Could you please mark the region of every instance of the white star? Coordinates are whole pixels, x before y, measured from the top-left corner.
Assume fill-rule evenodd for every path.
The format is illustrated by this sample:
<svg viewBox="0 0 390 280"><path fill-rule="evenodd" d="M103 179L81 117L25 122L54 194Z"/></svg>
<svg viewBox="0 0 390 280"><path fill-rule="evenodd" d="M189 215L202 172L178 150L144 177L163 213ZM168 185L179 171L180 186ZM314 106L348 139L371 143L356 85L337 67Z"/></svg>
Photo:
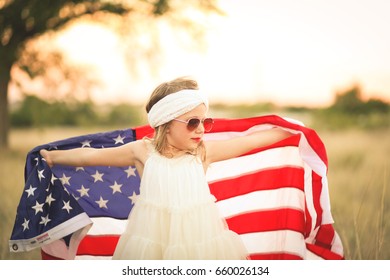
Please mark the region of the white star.
<svg viewBox="0 0 390 280"><path fill-rule="evenodd" d="M37 200L35 206L32 206L32 207L35 211L35 215L40 212L43 212L43 207L44 203L40 204L39 204Z"/></svg>
<svg viewBox="0 0 390 280"><path fill-rule="evenodd" d="M54 184L54 181L58 179L58 178L55 177L53 173L52 172L51 180L51 184Z"/></svg>
<svg viewBox="0 0 390 280"><path fill-rule="evenodd" d="M50 206L53 201L55 201L57 200L53 198L52 195L53 194L49 194L46 198L46 203Z"/></svg>
<svg viewBox="0 0 390 280"><path fill-rule="evenodd" d="M49 219L49 214L45 217L41 217L41 222L38 224L44 224L46 226L49 221L50 223L51 219Z"/></svg>
<svg viewBox="0 0 390 280"><path fill-rule="evenodd" d="M103 182L102 175L103 177L104 173L99 173L97 169L96 171L97 172L93 175L90 176L94 177L94 182L100 181Z"/></svg>
<svg viewBox="0 0 390 280"><path fill-rule="evenodd" d="M82 167L76 167L76 172L82 170L80 171L84 171L84 168Z"/></svg>
<svg viewBox="0 0 390 280"><path fill-rule="evenodd" d="M29 229L29 219L28 221L25 217L24 219L24 223L22 224L23 228L23 232L24 231L27 229Z"/></svg>
<svg viewBox="0 0 390 280"><path fill-rule="evenodd" d="M64 205L62 208L63 209L67 210L68 214L69 214L71 209L73 209L70 205L70 201L67 202L63 201Z"/></svg>
<svg viewBox="0 0 390 280"><path fill-rule="evenodd" d="M129 178L131 176L136 176L136 172L135 174L136 168L133 168L132 166L128 166L130 167L124 171L127 173L127 178Z"/></svg>
<svg viewBox="0 0 390 280"><path fill-rule="evenodd" d="M63 185L68 184L66 185L70 185L69 181L71 178L72 177L67 177L63 172L63 175L60 179L60 180L62 184Z"/></svg>
<svg viewBox="0 0 390 280"><path fill-rule="evenodd" d="M36 161L36 166L37 166L39 162L39 158L37 157L33 159ZM43 159L44 159L44 158L43 157Z"/></svg>
<svg viewBox="0 0 390 280"><path fill-rule="evenodd" d="M133 205L137 200L138 198L138 196L134 191L132 195L128 197L131 201Z"/></svg>
<svg viewBox="0 0 390 280"><path fill-rule="evenodd" d="M121 190L122 184L117 184L116 180L114 183L114 185L111 185L110 188L112 188L113 192L113 194L117 192L121 193Z"/></svg>
<svg viewBox="0 0 390 280"><path fill-rule="evenodd" d="M92 141L93 140L86 140L82 142L81 141L82 147L82 148L87 147L91 147L90 144Z"/></svg>
<svg viewBox="0 0 390 280"><path fill-rule="evenodd" d="M41 178L42 179L46 177L43 175L44 170L38 170L38 177L41 182Z"/></svg>
<svg viewBox="0 0 390 280"><path fill-rule="evenodd" d="M38 188L33 188L31 184L29 188L29 189L25 190L25 192L27 192L29 198L30 194L32 196L34 196L34 191Z"/></svg>
<svg viewBox="0 0 390 280"><path fill-rule="evenodd" d="M104 208L108 209L108 207L106 205L108 201L109 200L103 200L103 199L100 195L100 199L99 201L95 201L99 206L100 208Z"/></svg>
<svg viewBox="0 0 390 280"><path fill-rule="evenodd" d="M77 189L77 190L80 194L81 197L86 196L90 197L89 196L88 192L89 190L89 188L86 188L82 185L80 189Z"/></svg>
<svg viewBox="0 0 390 280"><path fill-rule="evenodd" d="M125 137L123 137L120 135L119 135L115 138L112 139L115 140L115 144L121 143L124 144L123 139L124 141Z"/></svg>

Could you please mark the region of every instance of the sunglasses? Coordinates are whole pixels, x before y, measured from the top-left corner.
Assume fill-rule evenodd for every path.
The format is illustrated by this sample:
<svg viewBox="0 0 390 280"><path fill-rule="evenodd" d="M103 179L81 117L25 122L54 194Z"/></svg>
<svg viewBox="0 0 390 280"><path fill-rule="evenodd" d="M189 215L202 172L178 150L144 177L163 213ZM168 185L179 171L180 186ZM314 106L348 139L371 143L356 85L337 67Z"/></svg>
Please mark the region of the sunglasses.
<svg viewBox="0 0 390 280"><path fill-rule="evenodd" d="M214 123L214 120L211 118L206 118L202 120L198 118L192 118L186 121L178 119L173 119L175 120L187 124L187 128L189 131L193 131L198 128L198 127L202 122L205 132L209 132L212 128Z"/></svg>

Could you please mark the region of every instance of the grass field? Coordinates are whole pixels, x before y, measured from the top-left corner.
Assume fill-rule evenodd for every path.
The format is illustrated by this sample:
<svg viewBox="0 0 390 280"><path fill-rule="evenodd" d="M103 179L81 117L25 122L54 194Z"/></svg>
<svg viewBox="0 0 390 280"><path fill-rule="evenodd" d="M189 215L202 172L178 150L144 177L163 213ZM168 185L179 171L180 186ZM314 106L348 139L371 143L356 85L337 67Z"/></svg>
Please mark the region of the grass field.
<svg viewBox="0 0 390 280"><path fill-rule="evenodd" d="M361 259L365 260L390 259L390 230L389 226L390 214L390 164L389 160L390 150L390 129L384 129L373 131L350 130L346 131L317 131L327 148L329 161L329 171L328 175L330 195L334 225L343 242L346 259ZM0 198L0 259L40 259L40 250L19 254L9 253L8 242L13 226L16 210L24 185L23 171L27 152L36 146L45 143L74 136L103 131L112 129L70 129L53 128L47 129L12 130L10 139L11 147L9 151L0 151L0 189L2 194Z"/></svg>

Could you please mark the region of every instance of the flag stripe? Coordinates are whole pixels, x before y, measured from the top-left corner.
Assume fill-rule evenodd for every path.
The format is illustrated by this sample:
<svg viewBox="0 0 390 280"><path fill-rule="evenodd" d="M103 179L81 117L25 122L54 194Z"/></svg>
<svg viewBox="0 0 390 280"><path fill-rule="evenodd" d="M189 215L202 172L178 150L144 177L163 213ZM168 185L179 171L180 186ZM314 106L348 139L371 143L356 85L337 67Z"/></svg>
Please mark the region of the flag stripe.
<svg viewBox="0 0 390 280"><path fill-rule="evenodd" d="M112 256L115 250L115 248L119 239L119 235L113 235L95 236L87 235L80 243L77 253L77 255L83 255L106 256Z"/></svg>
<svg viewBox="0 0 390 280"><path fill-rule="evenodd" d="M273 231L284 230L282 229L296 231L302 234L304 233L304 227L305 223L304 218L302 211L294 209L278 209L276 210L264 211L260 211L249 213L242 214L234 217L227 218L226 220L229 228L239 234L243 234L257 232Z"/></svg>
<svg viewBox="0 0 390 280"><path fill-rule="evenodd" d="M296 209L304 213L305 206L304 201L304 193L296 188L290 188L286 187L281 189L265 191L257 191L242 195L238 195L232 198L217 202L217 205L223 217L227 218L239 215L243 213L276 209Z"/></svg>
<svg viewBox="0 0 390 280"><path fill-rule="evenodd" d="M115 218L105 217L95 217L91 219L93 223L93 224L91 228L88 233L88 235L119 235L123 233L125 229L127 222L127 220L120 220Z"/></svg>
<svg viewBox="0 0 390 280"><path fill-rule="evenodd" d="M306 249L305 246L302 246L303 239L302 234L296 231L286 230L281 230L277 231L270 231L249 233L240 235L250 254L250 255L255 254L282 253L286 253L293 254L300 257L300 258L304 258Z"/></svg>
<svg viewBox="0 0 390 280"><path fill-rule="evenodd" d="M207 180L211 183L229 178L235 178L246 174L250 174L260 170L291 166L298 167L296 166L303 167L303 162L299 154L299 149L296 147L284 147L264 151L260 153L253 154L228 160L212 163L207 172Z"/></svg>
<svg viewBox="0 0 390 280"><path fill-rule="evenodd" d="M318 246L311 244L307 244L307 248L314 254L321 258L329 260L340 260L344 258L338 254L326 249L326 248Z"/></svg>
<svg viewBox="0 0 390 280"><path fill-rule="evenodd" d="M216 197L218 201L249 193L255 191L262 191L279 189L285 187L296 188L304 192L304 170L300 167L286 166L288 167L273 168L260 170L253 173L245 174L241 176L213 182L209 184L211 193Z"/></svg>
<svg viewBox="0 0 390 280"><path fill-rule="evenodd" d="M323 211L320 200L321 200L322 184L322 179L319 175L314 172L312 172L312 187L311 187L313 194L313 200L312 200L314 204L315 213L317 213L317 218L314 227L316 227L320 226L322 217Z"/></svg>
<svg viewBox="0 0 390 280"><path fill-rule="evenodd" d="M251 257L252 260L302 260L302 257L297 256L297 255L286 253L261 254L257 253L258 254L252 254Z"/></svg>

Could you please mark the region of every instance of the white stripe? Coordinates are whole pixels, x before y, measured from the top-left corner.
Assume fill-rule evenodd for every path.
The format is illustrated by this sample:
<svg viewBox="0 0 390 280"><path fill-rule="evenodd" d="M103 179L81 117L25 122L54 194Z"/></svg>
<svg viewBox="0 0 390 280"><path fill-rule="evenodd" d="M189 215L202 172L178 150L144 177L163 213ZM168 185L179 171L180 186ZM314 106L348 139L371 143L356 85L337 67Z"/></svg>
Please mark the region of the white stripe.
<svg viewBox="0 0 390 280"><path fill-rule="evenodd" d="M281 189L257 191L223 200L216 203L223 217L227 218L233 216L249 212L255 212L253 211L276 209L286 208L302 210L304 213L305 209L305 197L303 191L296 188L281 188Z"/></svg>
<svg viewBox="0 0 390 280"><path fill-rule="evenodd" d="M331 251L336 253L340 255L343 255L343 249L342 242L337 232L335 232L335 236L332 243Z"/></svg>
<svg viewBox="0 0 390 280"><path fill-rule="evenodd" d="M302 159L309 165L311 169L322 177L326 177L327 173L327 168L325 164L319 156L314 150L308 142L304 134L301 131L301 136L299 146Z"/></svg>
<svg viewBox="0 0 390 280"><path fill-rule="evenodd" d="M322 191L320 197L320 203L323 210L322 217L322 224L333 224L334 222L331 212L331 207L329 191L327 177L322 177L321 179L322 187Z"/></svg>
<svg viewBox="0 0 390 280"><path fill-rule="evenodd" d="M111 260L112 258L112 256L102 256L86 255L80 255L75 257L76 260Z"/></svg>
<svg viewBox="0 0 390 280"><path fill-rule="evenodd" d="M261 232L252 233L244 234L240 235L241 238L249 253L252 254L260 253L261 254L284 253L288 253L296 255L304 259L306 252L306 246L303 235L299 233L294 231L288 230L279 230L281 231Z"/></svg>
<svg viewBox="0 0 390 280"><path fill-rule="evenodd" d="M310 168L306 163L305 165L304 185L304 189L306 197L306 202L307 208L311 218L311 225L310 234L314 236L316 235L316 231L314 234L313 230L315 229L315 225L317 221L317 214L316 210L314 206L313 194L312 173Z"/></svg>
<svg viewBox="0 0 390 280"><path fill-rule="evenodd" d="M303 162L300 156L298 147L287 146L287 147L276 148L249 155L213 163L209 167L206 175L209 182L212 182L228 178L233 178L256 171L273 168L287 166L292 166L303 167Z"/></svg>
<svg viewBox="0 0 390 280"><path fill-rule="evenodd" d="M308 249L307 249L306 253L306 257L305 260L323 260L325 259L315 254Z"/></svg>
<svg viewBox="0 0 390 280"><path fill-rule="evenodd" d="M102 217L91 218L92 222L93 220L93 225L90 230L89 229L88 235L121 235L125 230L127 224L127 220L119 220L114 218Z"/></svg>

